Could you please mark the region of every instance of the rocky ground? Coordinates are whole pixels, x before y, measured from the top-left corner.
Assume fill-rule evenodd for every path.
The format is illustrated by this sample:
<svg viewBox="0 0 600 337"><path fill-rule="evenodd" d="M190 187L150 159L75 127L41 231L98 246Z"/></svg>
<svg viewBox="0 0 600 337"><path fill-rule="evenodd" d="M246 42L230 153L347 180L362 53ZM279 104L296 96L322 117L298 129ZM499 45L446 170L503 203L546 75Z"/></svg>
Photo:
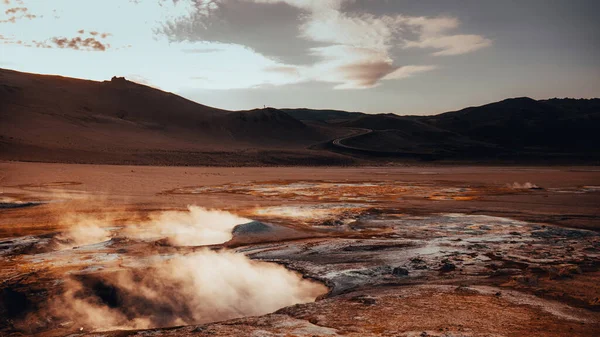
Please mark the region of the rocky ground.
<svg viewBox="0 0 600 337"><path fill-rule="evenodd" d="M174 336L525 336L592 336L600 332L600 237L597 211L600 198L600 172L593 168L438 168L283 169L153 168L5 163L1 165L0 275L2 281L0 335L79 336L169 335ZM244 285L230 285L235 294L214 289L206 295L207 283L197 283L198 274L169 275L198 264L176 264L183 258L200 256L220 259L226 255L239 262L230 273L219 270L231 260L220 260L200 274L222 273L210 282L226 285L241 279ZM215 228L192 228L185 218L196 211L187 204L223 209L235 214L223 240ZM66 309L88 310L92 303L90 315L117 315L104 325ZM86 241L78 241L72 226L92 220L94 226L84 227ZM280 278L299 291L296 297L277 291ZM56 297L65 300L59 310L46 310ZM216 297L231 297L226 309L212 300ZM180 291L190 283L202 286L190 293ZM73 281L78 286L72 297L64 297ZM166 222L166 214L173 215L159 231L152 227ZM200 240L188 229L203 230ZM136 287L153 291L142 296ZM121 280L134 280L132 288Z"/></svg>

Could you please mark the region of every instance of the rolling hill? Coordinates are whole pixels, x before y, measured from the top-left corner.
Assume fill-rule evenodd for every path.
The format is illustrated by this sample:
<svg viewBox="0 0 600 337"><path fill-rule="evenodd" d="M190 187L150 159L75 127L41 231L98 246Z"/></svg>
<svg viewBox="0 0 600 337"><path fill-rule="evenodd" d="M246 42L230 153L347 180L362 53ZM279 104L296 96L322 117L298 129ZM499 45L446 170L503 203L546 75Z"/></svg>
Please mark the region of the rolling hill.
<svg viewBox="0 0 600 337"><path fill-rule="evenodd" d="M474 140L495 144L513 150L575 152L584 152L596 149L600 143L600 113L599 100L552 100L538 101L524 97L504 100L478 107L472 107L422 119L425 123L466 136Z"/></svg>
<svg viewBox="0 0 600 337"><path fill-rule="evenodd" d="M362 115L354 119L339 124L348 127L369 130L337 142L337 150L346 153L368 154L391 157L411 157L433 159L489 160L506 159L520 161L559 160L564 162L570 160L596 162L600 156L600 99L556 99L535 101L529 97L509 99L481 106L462 109L433 116L401 116L390 114Z"/></svg>
<svg viewBox="0 0 600 337"><path fill-rule="evenodd" d="M320 153L306 149L309 145L333 138L337 133L327 128L309 126L279 110L271 108L246 111L228 111L201 105L178 96L116 77L109 81L100 82L0 70L0 159L17 160L104 163L162 164L261 165L264 157L268 164L277 163L277 158L281 156L281 162L318 163L336 163L349 161L340 156Z"/></svg>
<svg viewBox="0 0 600 337"><path fill-rule="evenodd" d="M173 94L116 77L109 81L100 82L53 76L32 74L0 69L0 160L119 164L176 165L341 165L377 163L383 156L386 163L397 159L465 160L560 161L596 162L600 157L600 99L554 99L537 101L530 98L516 98L432 116L400 116L393 114L368 114L335 110L289 109L268 108L243 111L228 111L199 104Z"/></svg>
<svg viewBox="0 0 600 337"><path fill-rule="evenodd" d="M299 108L293 109L287 108L283 108L285 109L280 109L295 118L302 121L312 121L330 123L342 122L351 120L359 117L365 115L360 112L350 112L339 110L313 109Z"/></svg>
<svg viewBox="0 0 600 337"><path fill-rule="evenodd" d="M481 147L486 145L454 132L433 126L413 117L399 116L392 114L381 114L379 115L366 115L342 124L347 127L359 128L373 131L345 140L344 145L365 151L371 150L383 154L420 154L429 156L434 155L448 154L458 151L473 151L475 147Z"/></svg>

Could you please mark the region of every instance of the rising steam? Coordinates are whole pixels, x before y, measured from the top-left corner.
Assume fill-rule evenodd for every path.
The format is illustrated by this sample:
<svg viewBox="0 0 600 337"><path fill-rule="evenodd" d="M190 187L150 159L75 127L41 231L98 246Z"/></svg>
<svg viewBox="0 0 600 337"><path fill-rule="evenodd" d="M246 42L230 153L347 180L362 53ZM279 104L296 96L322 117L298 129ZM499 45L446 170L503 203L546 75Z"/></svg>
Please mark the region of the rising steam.
<svg viewBox="0 0 600 337"><path fill-rule="evenodd" d="M514 182L513 184L509 184L508 187L509 187L516 190L523 189L541 189L539 186L530 182L527 182L523 184L517 183L519 182Z"/></svg>
<svg viewBox="0 0 600 337"><path fill-rule="evenodd" d="M56 237L60 249L69 249L78 246L82 246L105 241L110 239L111 232L105 227L110 223L110 219L71 213L62 217L61 223L68 228L66 232L62 233Z"/></svg>
<svg viewBox="0 0 600 337"><path fill-rule="evenodd" d="M130 224L112 234L108 228L114 227L114 219L106 217L101 217L78 214L65 215L61 219L62 224L68 227L67 231L56 237L59 241L63 243L63 247L68 248L96 243L108 240L114 235L137 240L152 240L165 239L173 246L197 246L224 243L232 238L232 229L237 225L253 221L228 212L217 210L211 210L195 206L188 206L188 211L167 211L150 215L150 219L140 224Z"/></svg>
<svg viewBox="0 0 600 337"><path fill-rule="evenodd" d="M63 289L59 294L50 299L39 313L39 320L59 322L73 322L73 328L82 328L86 332L122 329L140 329L194 324L229 319L251 315L262 315L293 304L313 301L318 296L326 292L327 288L319 283L303 279L301 275L290 271L279 265L251 260L243 254L225 250L216 251L205 249L195 253L183 255L151 255L135 259L135 269L122 264L90 273L76 273L65 280ZM172 246L198 246L222 243L231 239L234 226L252 221L227 212L190 206L187 211L167 211L152 215L144 222L119 228L113 219L73 215L63 219L63 224L70 225L69 229L56 238L60 241L73 247L105 241L117 237L137 241L167 240ZM120 244L129 240L113 240L105 247L117 251ZM125 258L128 250L124 250L118 254ZM136 250L136 256L144 253Z"/></svg>
<svg viewBox="0 0 600 337"><path fill-rule="evenodd" d="M123 235L132 238L142 239L165 238L173 245L178 246L194 246L216 244L226 242L232 238L231 230L237 225L250 222L251 220L237 216L231 213L217 210L210 210L195 206L188 206L188 212L176 211L168 211L152 216L150 221L140 226L130 226L123 231Z"/></svg>
<svg viewBox="0 0 600 337"><path fill-rule="evenodd" d="M71 281L65 294L52 303L51 309L54 316L67 318L75 321L87 330L137 329L194 324L235 318L250 315L262 315L293 304L313 301L317 296L326 292L326 288L321 284L303 279L297 274L277 265L249 260L245 255L231 252L216 252L205 250L198 253L155 262L143 269L129 269L93 277L83 277L76 281Z"/></svg>

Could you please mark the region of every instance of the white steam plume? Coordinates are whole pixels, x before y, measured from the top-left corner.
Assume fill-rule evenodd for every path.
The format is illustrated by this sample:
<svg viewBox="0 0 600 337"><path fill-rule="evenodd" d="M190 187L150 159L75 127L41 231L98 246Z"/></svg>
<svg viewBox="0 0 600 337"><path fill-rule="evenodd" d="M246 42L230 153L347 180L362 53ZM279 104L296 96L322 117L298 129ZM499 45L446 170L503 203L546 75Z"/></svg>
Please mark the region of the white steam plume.
<svg viewBox="0 0 600 337"><path fill-rule="evenodd" d="M178 246L195 246L217 244L225 242L232 238L232 229L237 225L251 222L252 220L240 217L228 212L217 210L211 210L195 206L188 206L188 211L167 211L151 216L150 221L140 226L129 226L122 231L121 235L131 238L145 240L150 239L167 238L170 244Z"/></svg>
<svg viewBox="0 0 600 337"><path fill-rule="evenodd" d="M327 288L322 284L304 279L298 274L276 264L254 261L243 254L225 250L217 251L204 249L198 252L186 255L154 256L137 261L141 267L120 267L106 271L76 274L65 280L64 286L60 292L46 303L42 310L35 314L41 321L64 322L73 322L75 328L82 327L85 332L92 330L140 329L195 324L229 319L251 315L262 315L293 304L314 301L316 297L326 292ZM234 226L252 221L227 212L190 206L187 211L168 211L155 214L141 224L115 228L115 219L82 215L72 215L63 219L64 224L70 225L70 229L60 236L59 241L75 245L82 245L105 241L112 235L141 240L167 239L174 246L196 246L222 243L231 239ZM112 226L112 231L106 230Z"/></svg>
<svg viewBox="0 0 600 337"><path fill-rule="evenodd" d="M69 228L67 231L57 236L56 239L58 240L60 249L69 249L78 246L82 246L105 241L110 239L111 232L106 227L111 223L110 219L84 215L80 214L71 214L62 216L61 223Z"/></svg>
<svg viewBox="0 0 600 337"><path fill-rule="evenodd" d="M540 187L538 185L528 182L521 184L517 182L516 182L512 184L509 184L509 187L513 189L540 189Z"/></svg>
<svg viewBox="0 0 600 337"><path fill-rule="evenodd" d="M251 315L262 315L293 304L309 302L327 291L326 287L318 283L304 279L299 275L275 264L253 261L242 254L224 251L216 252L207 249L190 255L176 257L169 260L157 260L147 268L124 270L116 273L82 277L69 283L69 287L63 296L51 303L50 311L53 315L74 321L87 330L139 329L194 324L229 319Z"/></svg>

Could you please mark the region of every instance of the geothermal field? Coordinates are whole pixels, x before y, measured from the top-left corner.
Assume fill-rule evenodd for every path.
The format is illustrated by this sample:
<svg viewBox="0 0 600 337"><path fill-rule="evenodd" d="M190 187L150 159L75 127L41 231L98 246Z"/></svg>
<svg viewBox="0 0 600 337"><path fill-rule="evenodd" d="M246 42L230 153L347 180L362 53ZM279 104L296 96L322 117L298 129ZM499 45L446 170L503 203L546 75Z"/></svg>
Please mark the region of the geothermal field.
<svg viewBox="0 0 600 337"><path fill-rule="evenodd" d="M95 0L79 1L0 0L0 337L162 337L342 337L600 337L600 11L599 0L559 0L497 1L453 0Z"/></svg>
<svg viewBox="0 0 600 337"><path fill-rule="evenodd" d="M600 243L598 206L600 199L600 170L588 167L510 167L442 166L323 168L224 168L128 166L2 162L0 166L0 336L499 336L594 336L600 331Z"/></svg>

